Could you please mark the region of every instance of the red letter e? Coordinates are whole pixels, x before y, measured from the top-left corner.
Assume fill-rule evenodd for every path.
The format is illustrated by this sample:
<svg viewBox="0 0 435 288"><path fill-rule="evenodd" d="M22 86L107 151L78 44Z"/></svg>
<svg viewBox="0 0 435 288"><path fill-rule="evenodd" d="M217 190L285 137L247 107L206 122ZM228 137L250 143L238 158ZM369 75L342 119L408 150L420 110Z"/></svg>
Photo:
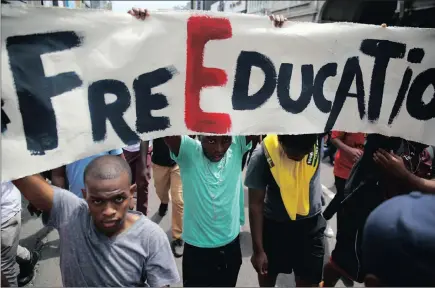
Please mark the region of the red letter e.
<svg viewBox="0 0 435 288"><path fill-rule="evenodd" d="M202 87L219 86L225 85L227 81L227 75L224 70L215 68L209 68L203 67L204 51L204 47L207 42L214 39L226 39L232 37L232 28L229 20L224 18L212 18L208 16L193 16L188 19L187 26L187 53L186 72L185 95L185 122L188 129L197 132L203 132L219 134L225 134L231 129L231 119L229 114L223 113L206 113L200 107L200 92Z"/></svg>

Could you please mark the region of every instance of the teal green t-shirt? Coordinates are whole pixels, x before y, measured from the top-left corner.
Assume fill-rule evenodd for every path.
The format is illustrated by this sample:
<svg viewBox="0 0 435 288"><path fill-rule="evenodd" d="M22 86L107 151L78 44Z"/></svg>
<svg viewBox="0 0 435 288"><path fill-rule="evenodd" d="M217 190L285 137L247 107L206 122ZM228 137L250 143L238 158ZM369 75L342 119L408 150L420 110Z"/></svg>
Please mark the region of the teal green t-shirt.
<svg viewBox="0 0 435 288"><path fill-rule="evenodd" d="M182 136L181 144L178 157L171 153L171 157L179 164L183 189L184 209L182 238L187 243L194 246L204 248L213 248L223 246L234 240L240 232L240 225L244 220L244 198L241 171L242 159L245 152L249 151L251 144L247 145L245 136L233 136L231 145L223 158L218 162L210 162L204 154L200 142L187 136Z"/></svg>

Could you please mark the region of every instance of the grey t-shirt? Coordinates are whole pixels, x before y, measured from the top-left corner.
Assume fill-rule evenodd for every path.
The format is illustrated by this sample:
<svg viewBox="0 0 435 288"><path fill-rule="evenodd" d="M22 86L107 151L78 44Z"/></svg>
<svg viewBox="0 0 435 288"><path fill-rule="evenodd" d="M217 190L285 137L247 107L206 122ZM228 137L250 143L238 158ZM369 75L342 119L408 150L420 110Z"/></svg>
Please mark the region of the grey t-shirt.
<svg viewBox="0 0 435 288"><path fill-rule="evenodd" d="M97 287L108 286L127 287L142 286L161 287L179 282L179 276L167 236L163 230L156 224L140 213L132 211L128 212L142 215L128 230L114 237L109 238L96 230L88 209L86 201L77 197L71 192L54 187L54 198L51 212L43 215L44 224L55 228L59 231L60 239L60 264L63 286L70 287Z"/></svg>
<svg viewBox="0 0 435 288"><path fill-rule="evenodd" d="M280 222L289 221L291 219L288 214L281 197L280 190L271 172L265 155L263 146L259 145L254 151L251 157L246 173L245 184L248 188L260 190L266 190L264 209L264 216L269 219ZM309 184L310 198L310 210L308 215L306 216L297 215L296 220L311 217L321 212L322 206L321 195L322 197L322 190L320 180L320 164L319 164L316 171ZM320 150L319 152L319 159L321 157Z"/></svg>

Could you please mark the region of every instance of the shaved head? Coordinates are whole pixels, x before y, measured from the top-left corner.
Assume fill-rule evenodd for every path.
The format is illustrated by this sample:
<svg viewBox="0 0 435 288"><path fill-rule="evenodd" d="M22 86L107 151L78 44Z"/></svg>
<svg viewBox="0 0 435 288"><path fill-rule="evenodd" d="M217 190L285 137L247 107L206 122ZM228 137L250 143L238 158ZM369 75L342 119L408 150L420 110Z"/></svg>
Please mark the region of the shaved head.
<svg viewBox="0 0 435 288"><path fill-rule="evenodd" d="M99 180L106 180L119 178L125 172L128 176L129 181L129 185L131 185L132 179L132 173L130 168L127 162L122 158L118 156L112 155L105 155L94 159L89 164L86 168L84 174L84 182L86 183L88 179Z"/></svg>

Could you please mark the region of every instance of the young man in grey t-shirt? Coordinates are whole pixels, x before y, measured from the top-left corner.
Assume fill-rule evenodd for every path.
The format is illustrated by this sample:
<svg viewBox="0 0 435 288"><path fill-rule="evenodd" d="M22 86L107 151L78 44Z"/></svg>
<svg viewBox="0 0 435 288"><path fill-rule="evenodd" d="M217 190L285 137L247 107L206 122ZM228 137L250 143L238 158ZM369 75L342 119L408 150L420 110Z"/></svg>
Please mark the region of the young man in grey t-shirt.
<svg viewBox="0 0 435 288"><path fill-rule="evenodd" d="M44 224L54 227L59 231L60 241L60 264L63 286L84 287L118 286L122 287L145 286L160 287L169 285L179 282L179 276L168 239L165 233L162 229L139 212L129 211L129 206L133 196L134 187L131 183L132 175L128 163L122 158L111 155L105 155L93 160L86 168L84 178L86 192L85 199L81 199L68 191L49 185L39 174L12 181L25 197L37 208L42 211Z"/></svg>

